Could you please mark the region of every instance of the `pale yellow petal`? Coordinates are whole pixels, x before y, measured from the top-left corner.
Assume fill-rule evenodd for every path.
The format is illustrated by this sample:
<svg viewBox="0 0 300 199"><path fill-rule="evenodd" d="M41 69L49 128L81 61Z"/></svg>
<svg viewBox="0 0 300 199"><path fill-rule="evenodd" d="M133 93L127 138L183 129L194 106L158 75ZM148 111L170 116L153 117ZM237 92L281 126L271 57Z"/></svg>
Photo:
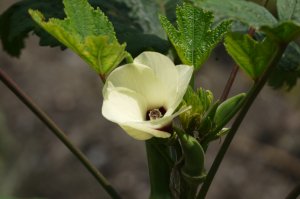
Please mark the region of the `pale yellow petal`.
<svg viewBox="0 0 300 199"><path fill-rule="evenodd" d="M147 104L145 98L140 94L126 88L122 88L120 87L118 88L114 88L105 93L102 109L102 112L103 116L109 120L114 122L119 123L130 121L141 121L145 120L146 116L147 108Z"/></svg>
<svg viewBox="0 0 300 199"><path fill-rule="evenodd" d="M166 96L164 106L168 110L174 103L177 91L178 79L178 73L176 68L173 62L166 56L159 53L153 52L144 52L134 59L134 63L141 64L142 64L149 67L153 70L155 75L161 80L165 88L166 92Z"/></svg>
<svg viewBox="0 0 300 199"><path fill-rule="evenodd" d="M111 83L106 83L103 89L103 94L104 96L109 89L107 88L116 87L114 88L120 87L124 87L141 94L145 99L147 103L147 110L151 110L155 108L159 108L164 105L165 98L166 94L165 89L161 81L154 73L152 69L146 66L138 64L127 64L116 69L111 73L106 81Z"/></svg>
<svg viewBox="0 0 300 199"><path fill-rule="evenodd" d="M172 136L169 133L153 129L146 126L141 125L131 122L124 122L126 123L119 124L129 135L136 139L141 140L146 140L151 138L154 137L166 138Z"/></svg>
<svg viewBox="0 0 300 199"><path fill-rule="evenodd" d="M168 109L165 115L167 116L171 115L178 106L182 100L184 95L186 91L192 76L194 68L193 66L183 65L176 65L176 69L178 70L178 83L179 81L178 87L178 91L175 100L174 104Z"/></svg>

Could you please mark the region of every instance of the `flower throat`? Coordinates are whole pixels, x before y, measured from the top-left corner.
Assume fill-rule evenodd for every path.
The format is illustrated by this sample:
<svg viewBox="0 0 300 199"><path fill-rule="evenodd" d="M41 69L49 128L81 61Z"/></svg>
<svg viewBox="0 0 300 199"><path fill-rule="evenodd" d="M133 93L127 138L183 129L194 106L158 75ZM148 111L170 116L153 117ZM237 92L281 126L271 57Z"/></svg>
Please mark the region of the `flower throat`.
<svg viewBox="0 0 300 199"><path fill-rule="evenodd" d="M149 120L155 120L163 117L166 112L166 109L163 107L162 107L158 109L148 110L146 113L146 118L147 122Z"/></svg>

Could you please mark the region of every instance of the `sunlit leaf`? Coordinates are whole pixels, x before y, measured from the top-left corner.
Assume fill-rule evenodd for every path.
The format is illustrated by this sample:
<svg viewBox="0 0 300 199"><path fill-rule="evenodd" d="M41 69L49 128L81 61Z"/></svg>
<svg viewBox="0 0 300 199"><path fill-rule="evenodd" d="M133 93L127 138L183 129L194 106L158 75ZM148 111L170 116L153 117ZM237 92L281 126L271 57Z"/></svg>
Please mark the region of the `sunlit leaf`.
<svg viewBox="0 0 300 199"><path fill-rule="evenodd" d="M38 11L29 10L30 14L35 21L48 32L62 43L74 51L81 57L98 73L102 75L106 75L122 61L125 57L127 55L125 49L126 44L120 45L116 39L114 29L111 23L100 9L94 10L94 8L90 6L86 0L64 0L66 16L68 17L63 20L52 18L47 22L44 21L44 16Z"/></svg>
<svg viewBox="0 0 300 199"><path fill-rule="evenodd" d="M215 28L211 30L210 27L212 23L213 17L213 12L205 12L201 9L195 7L190 4L184 3L183 8L179 6L177 7L176 11L178 30L163 16L159 15L162 25L168 35L170 40L174 46L180 58L183 63L189 65L193 65L195 70L199 69L208 58L216 44L220 41L222 35L226 33L228 29L232 22L231 20L223 21L220 25Z"/></svg>
<svg viewBox="0 0 300 199"><path fill-rule="evenodd" d="M278 47L276 43L267 36L261 43L259 43L252 39L249 35L237 33L230 32L225 35L225 45L226 49L236 62L252 79L256 79L260 77L264 71L266 67L270 64Z"/></svg>

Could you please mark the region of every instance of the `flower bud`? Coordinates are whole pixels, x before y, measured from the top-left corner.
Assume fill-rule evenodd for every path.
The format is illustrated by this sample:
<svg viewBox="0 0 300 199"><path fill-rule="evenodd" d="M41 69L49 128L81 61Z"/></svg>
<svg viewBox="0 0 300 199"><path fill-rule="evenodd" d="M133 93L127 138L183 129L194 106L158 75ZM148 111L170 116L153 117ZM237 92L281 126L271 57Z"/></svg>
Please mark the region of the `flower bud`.
<svg viewBox="0 0 300 199"><path fill-rule="evenodd" d="M203 150L201 146L197 140L193 137L189 135L184 133L182 130L175 126L174 125L174 130L175 130L181 142L182 148L184 152L185 158L185 163L181 170L181 172L182 176L189 185L190 186L197 186L201 184L205 179L206 178L205 161L205 155Z"/></svg>
<svg viewBox="0 0 300 199"><path fill-rule="evenodd" d="M220 105L217 109L214 118L214 123L215 121L216 125L219 125L234 109L245 96L245 93L244 93L237 95L229 99L228 99Z"/></svg>

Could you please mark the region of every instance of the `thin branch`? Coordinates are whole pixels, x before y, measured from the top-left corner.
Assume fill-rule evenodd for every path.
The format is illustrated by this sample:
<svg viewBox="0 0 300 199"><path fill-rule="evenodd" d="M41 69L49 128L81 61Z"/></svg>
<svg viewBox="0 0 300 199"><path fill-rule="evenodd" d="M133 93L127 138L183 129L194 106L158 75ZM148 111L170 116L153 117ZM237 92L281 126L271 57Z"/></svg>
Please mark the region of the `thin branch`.
<svg viewBox="0 0 300 199"><path fill-rule="evenodd" d="M35 104L17 85L0 69L0 79L18 98L37 116L49 129L51 131L60 139L63 143L77 158L86 168L94 177L101 185L110 196L114 199L121 199L121 197L115 190L111 185L105 178L89 160L74 144L54 122Z"/></svg>
<svg viewBox="0 0 300 199"><path fill-rule="evenodd" d="M205 198L212 181L225 155L240 125L252 104L263 87L267 81L269 77L280 60L287 46L287 44L281 44L277 50L274 57L272 61L262 76L258 83L254 82L256 85L252 92L249 95L249 96L234 122L219 151L210 169L206 179L197 197L197 199L203 199Z"/></svg>
<svg viewBox="0 0 300 199"><path fill-rule="evenodd" d="M226 100L230 91L234 81L237 73L239 69L239 67L237 63L235 63L235 64L230 75L226 85L224 89L220 100L220 104ZM250 37L254 37L253 36L255 32L255 29L251 27L248 32L248 34ZM261 4L261 6L267 7L266 6L268 2L268 0L263 0Z"/></svg>

